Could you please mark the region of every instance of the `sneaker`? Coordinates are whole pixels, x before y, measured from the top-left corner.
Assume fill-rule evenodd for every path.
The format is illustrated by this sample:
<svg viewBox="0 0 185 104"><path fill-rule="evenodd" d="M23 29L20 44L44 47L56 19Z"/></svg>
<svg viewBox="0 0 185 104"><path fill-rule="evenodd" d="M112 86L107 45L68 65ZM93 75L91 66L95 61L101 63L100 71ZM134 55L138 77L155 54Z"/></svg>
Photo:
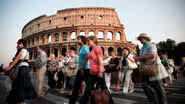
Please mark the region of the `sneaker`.
<svg viewBox="0 0 185 104"><path fill-rule="evenodd" d="M66 91L62 88L60 91L61 94L64 94L65 92Z"/></svg>
<svg viewBox="0 0 185 104"><path fill-rule="evenodd" d="M130 92L128 93L132 93L136 90L132 89L128 91Z"/></svg>
<svg viewBox="0 0 185 104"><path fill-rule="evenodd" d="M126 94L129 92L124 90L122 91L125 95Z"/></svg>

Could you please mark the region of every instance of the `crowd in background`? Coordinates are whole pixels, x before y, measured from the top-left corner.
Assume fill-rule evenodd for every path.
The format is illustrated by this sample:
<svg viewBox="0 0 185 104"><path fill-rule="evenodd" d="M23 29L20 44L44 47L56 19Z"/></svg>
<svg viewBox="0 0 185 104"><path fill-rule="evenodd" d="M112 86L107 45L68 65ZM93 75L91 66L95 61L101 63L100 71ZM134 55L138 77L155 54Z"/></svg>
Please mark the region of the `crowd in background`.
<svg viewBox="0 0 185 104"><path fill-rule="evenodd" d="M40 97L46 95L49 89L57 89L61 94L66 93L70 96L69 101L70 104L75 104L79 94L83 95L80 100L80 104L87 104L90 93L93 89L94 86L103 85L102 89L106 89L110 92L109 103L114 104L111 94L111 92L116 91L122 90L123 94L132 93L134 92L134 83L136 83L135 79L140 79L135 77L139 75L137 75L141 66L147 68L147 64L151 68L153 64L157 64L161 69L165 69L165 72L161 70L160 72L166 74L160 79L153 78L151 74L155 74L155 72L150 73L146 71L147 74L139 76L142 77L140 83L142 83L142 86L149 100L153 104L167 104L166 93L163 87L172 85L173 81L177 80L179 72L180 74L185 76L185 57L182 58L182 64L178 70L175 66L173 60L168 58L168 53L164 52L161 56L158 56L157 51L156 45L150 42L148 35L143 33L137 38L143 45L143 46L139 55L133 50L131 50L127 47L123 48L121 56L117 56L114 51L109 53L103 53L101 49L97 43L97 38L94 36L90 36L86 38L85 36L78 36L78 43L81 47L80 50L76 50L74 48L70 48L66 53L65 56L60 56L56 57L51 53L49 58L41 47L37 47L38 55L34 62L32 73L35 74L34 84L31 83L31 77L29 74L30 70L30 66L28 62L29 53L25 47L25 41L21 38L17 43L17 48L18 50L10 66L6 68L6 72L10 71L13 67L18 66L19 69L17 77L13 81L12 86L12 90L7 98L7 102L11 103L24 104L24 100L36 97ZM152 93L154 88L158 94L158 100ZM0 74L3 74L3 68L2 64L0 70L1 70ZM113 86L114 90L109 87ZM78 51L79 55L75 54ZM25 88L27 89L25 92Z"/></svg>

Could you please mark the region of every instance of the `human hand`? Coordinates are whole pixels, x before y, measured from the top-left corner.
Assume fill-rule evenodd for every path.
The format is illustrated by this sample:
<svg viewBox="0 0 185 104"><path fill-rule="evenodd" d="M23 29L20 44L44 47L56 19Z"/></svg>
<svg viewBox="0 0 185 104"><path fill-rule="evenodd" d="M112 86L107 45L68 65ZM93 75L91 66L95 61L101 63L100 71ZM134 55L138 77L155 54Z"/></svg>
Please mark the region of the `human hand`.
<svg viewBox="0 0 185 104"><path fill-rule="evenodd" d="M11 70L12 67L7 67L6 66L5 71L7 71L7 72Z"/></svg>
<svg viewBox="0 0 185 104"><path fill-rule="evenodd" d="M82 68L81 70L81 74L83 77L84 73L84 70Z"/></svg>
<svg viewBox="0 0 185 104"><path fill-rule="evenodd" d="M99 72L98 75L99 78L103 78L103 72Z"/></svg>
<svg viewBox="0 0 185 104"><path fill-rule="evenodd" d="M139 61L140 60L139 57L134 57L135 62Z"/></svg>

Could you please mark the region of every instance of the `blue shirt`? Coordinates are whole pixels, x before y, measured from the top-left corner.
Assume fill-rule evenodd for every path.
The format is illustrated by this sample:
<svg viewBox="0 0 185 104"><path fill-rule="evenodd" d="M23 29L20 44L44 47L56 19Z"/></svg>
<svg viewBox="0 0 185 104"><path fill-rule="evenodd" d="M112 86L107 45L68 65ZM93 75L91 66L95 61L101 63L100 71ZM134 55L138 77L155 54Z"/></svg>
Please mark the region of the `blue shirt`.
<svg viewBox="0 0 185 104"><path fill-rule="evenodd" d="M83 45L80 50L79 55L78 68L80 71L84 62L85 56L84 58L85 55L90 53L89 47L87 45ZM88 60L85 67L85 69L90 69L90 63Z"/></svg>
<svg viewBox="0 0 185 104"><path fill-rule="evenodd" d="M140 56L142 56L152 54L157 54L157 48L155 44L153 43L148 42L148 43L145 44L142 48L140 52ZM157 60L155 59L150 59L146 60L145 64L148 65L153 64L151 63L155 63L153 62Z"/></svg>

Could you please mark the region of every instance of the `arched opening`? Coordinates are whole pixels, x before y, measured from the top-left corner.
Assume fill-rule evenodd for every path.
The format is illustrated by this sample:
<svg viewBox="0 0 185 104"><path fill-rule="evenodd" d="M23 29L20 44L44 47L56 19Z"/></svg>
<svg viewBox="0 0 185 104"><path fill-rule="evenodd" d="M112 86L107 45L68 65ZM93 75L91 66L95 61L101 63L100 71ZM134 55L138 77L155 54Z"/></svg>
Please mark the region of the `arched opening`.
<svg viewBox="0 0 185 104"><path fill-rule="evenodd" d="M32 60L33 52L31 50L29 55L31 60Z"/></svg>
<svg viewBox="0 0 185 104"><path fill-rule="evenodd" d="M48 37L48 43L51 43L51 34L49 34Z"/></svg>
<svg viewBox="0 0 185 104"><path fill-rule="evenodd" d="M98 39L103 39L104 38L104 34L103 31L99 31L98 34Z"/></svg>
<svg viewBox="0 0 185 104"><path fill-rule="evenodd" d="M62 49L62 56L66 56L67 49L68 48L64 47Z"/></svg>
<svg viewBox="0 0 185 104"><path fill-rule="evenodd" d="M76 38L76 32L72 32L71 35L71 40L75 40Z"/></svg>
<svg viewBox="0 0 185 104"><path fill-rule="evenodd" d="M114 33L109 31L107 34L107 38L106 36L107 40L112 40L113 34Z"/></svg>
<svg viewBox="0 0 185 104"><path fill-rule="evenodd" d="M63 32L62 35L62 41L67 41L67 32Z"/></svg>
<svg viewBox="0 0 185 104"><path fill-rule="evenodd" d="M41 37L42 43L43 45L45 42L45 37L43 36Z"/></svg>
<svg viewBox="0 0 185 104"><path fill-rule="evenodd" d="M122 49L123 48L119 47L117 49L117 54L118 56L122 56Z"/></svg>
<svg viewBox="0 0 185 104"><path fill-rule="evenodd" d="M48 58L50 55L50 49L48 49L46 50L47 56Z"/></svg>
<svg viewBox="0 0 185 104"><path fill-rule="evenodd" d="M94 31L90 31L88 35L88 36L95 35L95 32Z"/></svg>
<svg viewBox="0 0 185 104"><path fill-rule="evenodd" d="M116 34L116 40L121 40L121 34L122 33L118 32Z"/></svg>
<svg viewBox="0 0 185 104"><path fill-rule="evenodd" d="M54 48L54 53L55 57L58 57L58 49L56 48Z"/></svg>
<svg viewBox="0 0 185 104"><path fill-rule="evenodd" d="M55 42L59 42L59 33L55 33Z"/></svg>
<svg viewBox="0 0 185 104"><path fill-rule="evenodd" d="M111 55L111 52L115 51L114 50L114 48L113 47L109 47L108 50L108 54Z"/></svg>
<svg viewBox="0 0 185 104"><path fill-rule="evenodd" d="M84 36L85 36L85 32L83 31L82 31L78 34Z"/></svg>
<svg viewBox="0 0 185 104"><path fill-rule="evenodd" d="M105 48L101 47L103 55L104 55L104 49Z"/></svg>

